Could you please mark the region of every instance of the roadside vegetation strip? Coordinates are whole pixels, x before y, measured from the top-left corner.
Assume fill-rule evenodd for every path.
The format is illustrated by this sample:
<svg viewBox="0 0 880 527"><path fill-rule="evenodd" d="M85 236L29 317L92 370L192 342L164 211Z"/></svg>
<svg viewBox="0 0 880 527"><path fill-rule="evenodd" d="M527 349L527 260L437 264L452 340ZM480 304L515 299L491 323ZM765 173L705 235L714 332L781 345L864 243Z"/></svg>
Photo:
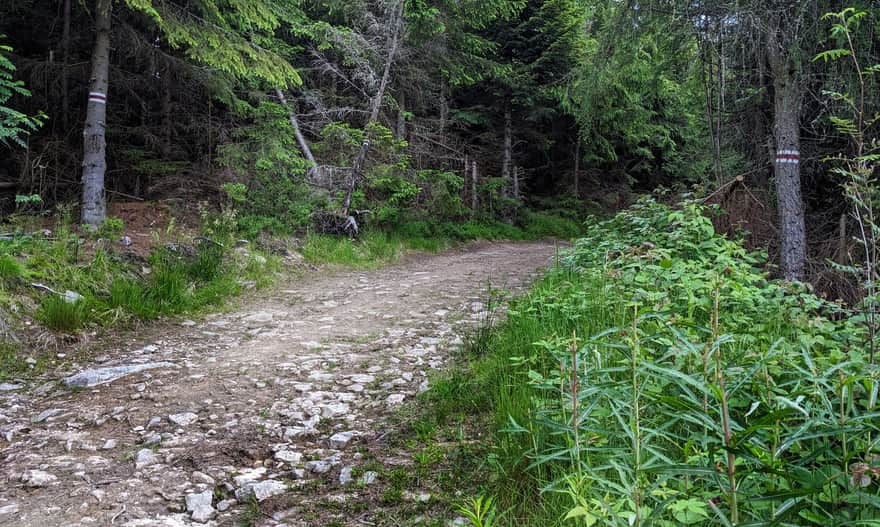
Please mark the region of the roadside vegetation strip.
<svg viewBox="0 0 880 527"><path fill-rule="evenodd" d="M816 526L880 520L880 408L878 404L880 370L869 362L863 320L811 294L805 286L771 280L755 267L766 258L716 234L704 208L692 202L675 209L645 199L629 210L594 226L526 296L512 303L506 319L494 330L481 332L469 346L467 370L436 383L431 412L441 417L478 400L487 412L481 417L492 430L484 464L471 476L484 484L478 491L502 525L735 525L753 521ZM457 402L443 396L450 383L462 383L469 396Z"/></svg>

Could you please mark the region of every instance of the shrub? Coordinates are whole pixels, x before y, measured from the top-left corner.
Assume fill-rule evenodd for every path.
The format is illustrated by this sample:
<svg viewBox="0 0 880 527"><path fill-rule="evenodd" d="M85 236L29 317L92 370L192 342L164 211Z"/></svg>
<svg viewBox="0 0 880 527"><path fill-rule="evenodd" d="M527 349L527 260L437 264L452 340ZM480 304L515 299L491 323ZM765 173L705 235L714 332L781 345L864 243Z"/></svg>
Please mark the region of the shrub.
<svg viewBox="0 0 880 527"><path fill-rule="evenodd" d="M646 199L608 221L598 222L528 296L513 304L508 319L482 348L488 353L476 366L477 382L491 398L496 433L490 463L495 469L496 494L516 510L521 525L713 525L870 525L880 520L879 369L867 359L863 332L839 307L812 296L804 286L773 282L754 266L764 258L716 234L702 207L690 202L675 210Z"/></svg>

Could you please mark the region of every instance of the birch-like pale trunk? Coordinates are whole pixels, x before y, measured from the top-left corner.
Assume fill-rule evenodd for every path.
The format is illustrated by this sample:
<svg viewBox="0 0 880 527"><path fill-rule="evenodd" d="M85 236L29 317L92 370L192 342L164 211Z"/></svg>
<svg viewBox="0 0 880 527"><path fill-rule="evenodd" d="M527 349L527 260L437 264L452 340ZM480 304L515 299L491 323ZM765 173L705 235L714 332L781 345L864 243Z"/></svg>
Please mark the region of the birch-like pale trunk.
<svg viewBox="0 0 880 527"><path fill-rule="evenodd" d="M289 120L293 128L295 137L302 152L311 166L310 171L316 169L318 165L307 141L301 131L295 110L291 107L288 106L288 103L283 91L276 87L275 93L280 102L288 111Z"/></svg>
<svg viewBox="0 0 880 527"><path fill-rule="evenodd" d="M403 30L405 0L399 0L394 15L391 25L391 31L383 73L378 89L372 100L370 115L365 128L365 136L358 153L353 162L347 192L343 203L342 216L349 216L351 205L352 197L363 175L365 161L371 145L367 133L369 126L378 120L382 103L390 78L391 69L399 49Z"/></svg>
<svg viewBox="0 0 880 527"><path fill-rule="evenodd" d="M476 161L472 161L471 180L471 212L472 216L476 216L478 205L478 196L477 192L478 184L478 170Z"/></svg>
<svg viewBox="0 0 880 527"><path fill-rule="evenodd" d="M105 190L106 155L106 112L108 85L111 18L112 0L96 0L95 10L96 34L92 57L92 70L86 118L83 131L84 147L82 181L83 186L81 219L83 224L97 226L102 224L106 215Z"/></svg>

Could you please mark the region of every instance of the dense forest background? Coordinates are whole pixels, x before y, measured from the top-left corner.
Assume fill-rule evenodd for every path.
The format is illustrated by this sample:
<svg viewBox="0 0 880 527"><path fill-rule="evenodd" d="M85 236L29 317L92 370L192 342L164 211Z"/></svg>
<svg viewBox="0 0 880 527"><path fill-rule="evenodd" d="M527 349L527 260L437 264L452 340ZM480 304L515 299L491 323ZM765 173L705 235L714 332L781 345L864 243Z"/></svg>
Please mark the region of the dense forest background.
<svg viewBox="0 0 880 527"><path fill-rule="evenodd" d="M82 222L100 224L104 218L103 201L166 200L190 210L232 201L238 205L240 227L249 233L298 231L313 224L316 211L370 211L369 224L386 229L408 227L429 236L442 224L475 219L513 224L527 221L526 208L544 208L580 220L588 209L625 207L636 194L658 189L693 190L727 211L715 224L731 234L746 231L750 247L767 249L787 278L810 278L831 296L854 296L827 261L848 265L858 258L857 225L847 198L841 159L865 153L877 136L871 123L880 95L870 65L878 61L878 11L873 2L798 2L515 0L297 1L25 1L0 6L4 50L3 77L6 139L0 171L8 212L35 195L44 209L82 201ZM850 32L831 31L836 20L822 17L850 7L869 10L848 21ZM799 152L799 164L775 162L779 152ZM88 102L93 91L106 99Z"/></svg>

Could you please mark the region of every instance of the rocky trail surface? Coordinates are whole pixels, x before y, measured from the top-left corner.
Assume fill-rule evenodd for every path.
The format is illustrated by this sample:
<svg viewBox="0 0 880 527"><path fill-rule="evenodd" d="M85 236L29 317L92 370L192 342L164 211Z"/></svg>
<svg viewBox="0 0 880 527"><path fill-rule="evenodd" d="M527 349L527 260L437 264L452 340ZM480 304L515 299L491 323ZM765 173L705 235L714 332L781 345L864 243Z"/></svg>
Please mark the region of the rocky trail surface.
<svg viewBox="0 0 880 527"><path fill-rule="evenodd" d="M382 515L380 506L365 505L355 513L314 505L314 501L339 503L383 485L387 467L407 467L411 460L384 446L389 418L429 387L429 373L444 367L466 333L486 318L487 286L514 291L526 285L554 254L552 243L500 243L476 245L440 255L416 255L381 270L320 272L293 279L267 293L242 300L234 311L152 328L113 342L93 342L92 363L74 365L52 382L0 385L0 509L0 525L25 527L86 526L169 527L191 525L255 525L278 526L347 525L401 525L406 521ZM415 487L406 489L401 499L430 502L431 494Z"/></svg>

